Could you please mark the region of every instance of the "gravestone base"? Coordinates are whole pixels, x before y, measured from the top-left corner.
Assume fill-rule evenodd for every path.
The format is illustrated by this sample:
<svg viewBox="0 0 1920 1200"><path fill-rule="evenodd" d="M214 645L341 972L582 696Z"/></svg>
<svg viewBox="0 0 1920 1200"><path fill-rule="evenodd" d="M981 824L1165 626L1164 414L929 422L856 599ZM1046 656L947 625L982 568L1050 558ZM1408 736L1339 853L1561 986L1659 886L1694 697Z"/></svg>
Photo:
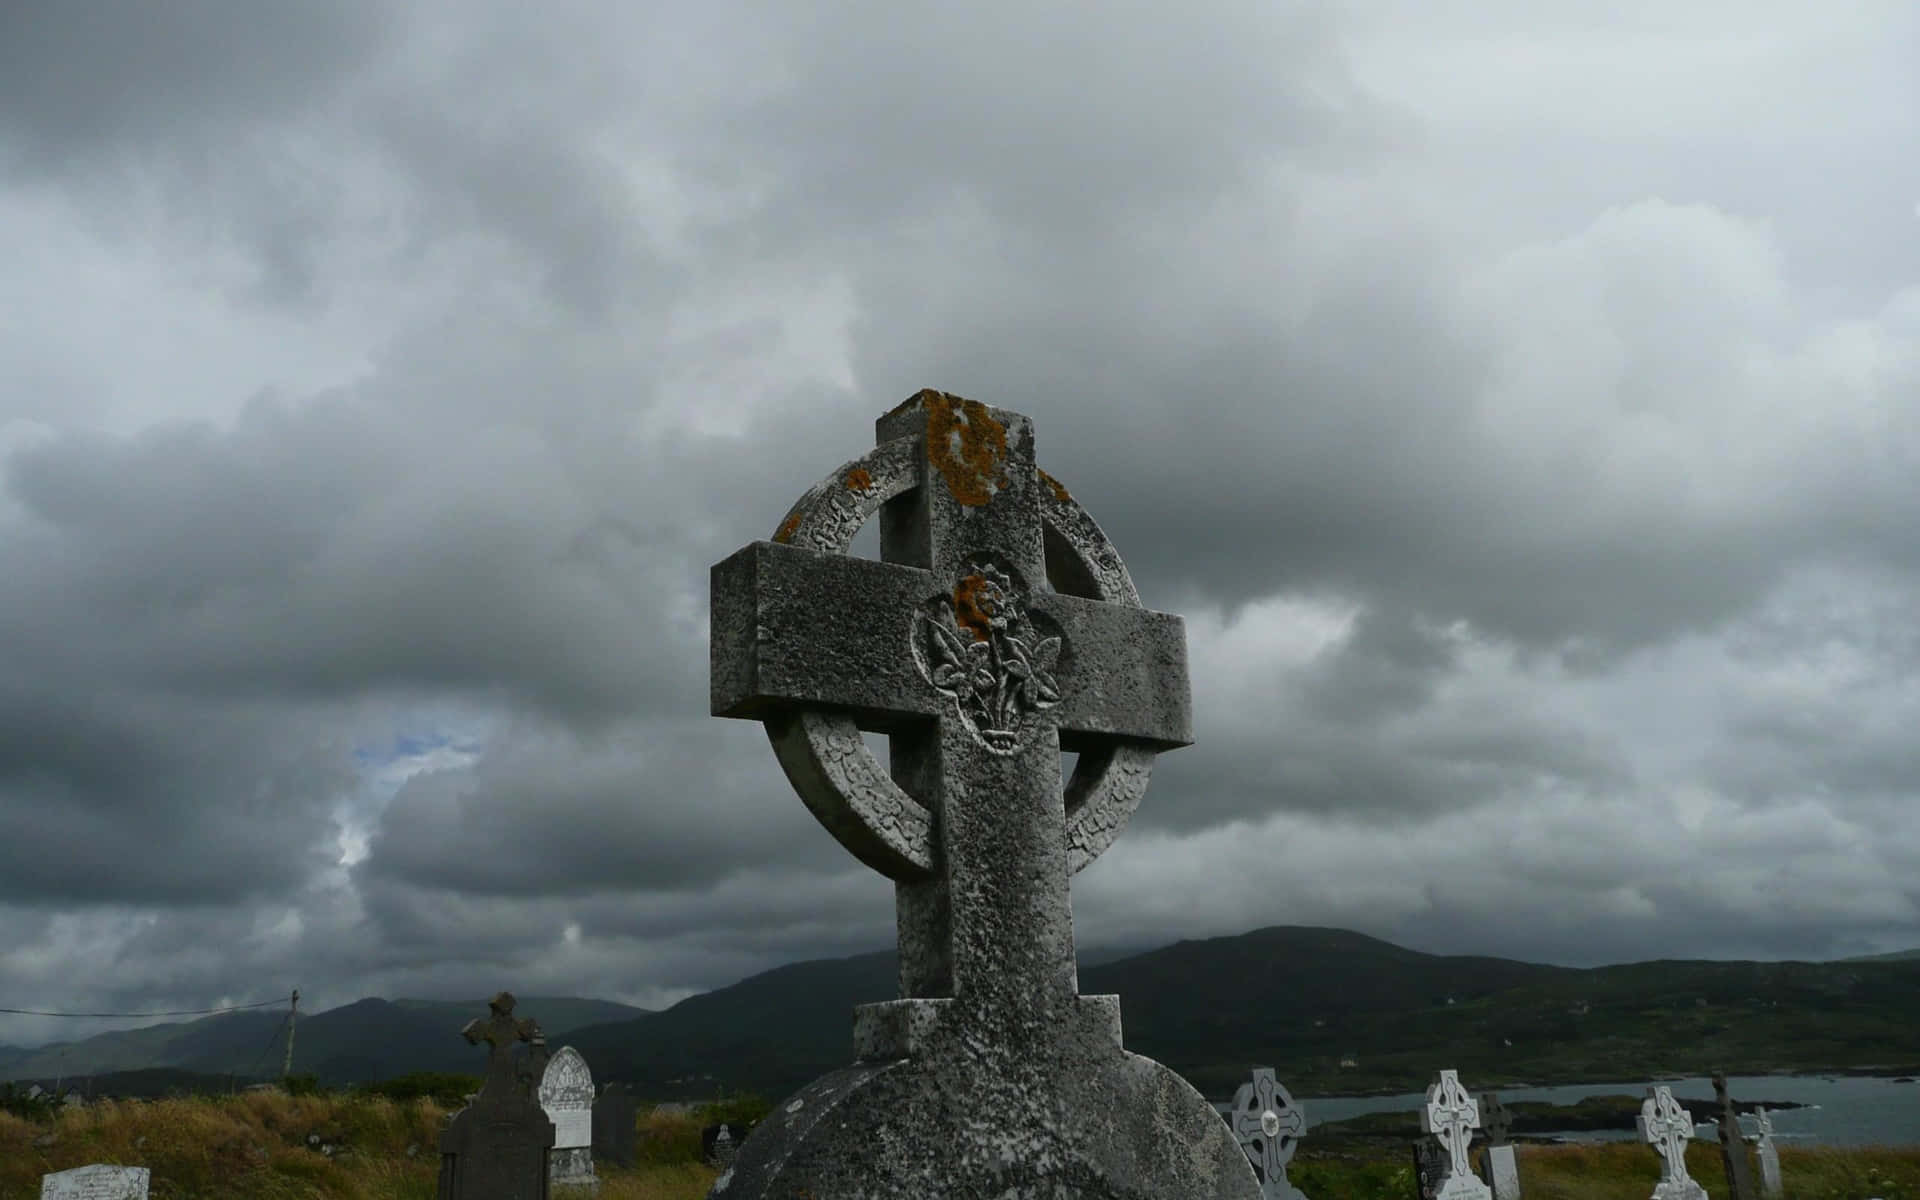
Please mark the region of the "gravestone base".
<svg viewBox="0 0 1920 1200"><path fill-rule="evenodd" d="M95 1164L47 1174L42 1177L40 1195L43 1200L148 1200L150 1184L150 1168L138 1167Z"/></svg>
<svg viewBox="0 0 1920 1200"><path fill-rule="evenodd" d="M1708 1193L1698 1181L1689 1178L1682 1180L1663 1180L1657 1183L1652 1193L1651 1200L1708 1200Z"/></svg>
<svg viewBox="0 0 1920 1200"><path fill-rule="evenodd" d="M1061 1021L1042 1037L1005 1030L988 1037L948 1001L894 1001L861 1009L863 1062L820 1078L780 1104L742 1145L732 1167L717 1180L709 1196L737 1200L808 1195L820 1200L934 1196L1034 1200L1068 1195L1094 1200L1260 1200L1260 1187L1244 1153L1214 1108L1175 1072L1120 1047L1116 997L1077 997L1076 1020ZM873 1053L899 1043L913 1046L914 1056L874 1061Z"/></svg>
<svg viewBox="0 0 1920 1200"><path fill-rule="evenodd" d="M1493 1145L1485 1149L1486 1183L1491 1189L1495 1200L1520 1200L1521 1192L1513 1145Z"/></svg>
<svg viewBox="0 0 1920 1200"><path fill-rule="evenodd" d="M597 1189L599 1184L594 1166L591 1149L587 1147L562 1148L549 1151L549 1180L552 1189Z"/></svg>

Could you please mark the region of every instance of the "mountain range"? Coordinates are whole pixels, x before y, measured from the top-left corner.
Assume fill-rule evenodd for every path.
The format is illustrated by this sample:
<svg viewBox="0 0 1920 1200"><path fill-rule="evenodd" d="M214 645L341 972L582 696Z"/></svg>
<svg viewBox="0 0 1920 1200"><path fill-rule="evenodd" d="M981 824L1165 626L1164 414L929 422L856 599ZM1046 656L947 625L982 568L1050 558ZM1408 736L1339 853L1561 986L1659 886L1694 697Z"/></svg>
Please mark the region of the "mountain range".
<svg viewBox="0 0 1920 1200"><path fill-rule="evenodd" d="M1296 1095L1418 1090L1441 1067L1456 1067L1479 1086L1644 1079L1667 1074L1897 1068L1920 1061L1920 957L1891 956L1829 963L1672 960L1572 969L1490 957L1428 955L1346 930L1281 925L1231 937L1195 940L1081 966L1081 991L1120 995L1126 1046L1173 1066L1209 1096L1228 1096L1252 1064L1279 1067ZM897 960L891 951L786 965L654 1012L596 1000L523 996L516 1013L538 1018L552 1046L575 1045L601 1081L623 1080L651 1099L687 1099L750 1091L776 1097L850 1060L852 1006L895 996ZM483 1056L456 1033L485 1003L366 999L298 1021L294 1068L335 1084L424 1071L478 1072ZM0 1078L32 1079L159 1067L267 1078L278 1073L284 1013L256 1011L101 1035L63 1046L0 1051Z"/></svg>

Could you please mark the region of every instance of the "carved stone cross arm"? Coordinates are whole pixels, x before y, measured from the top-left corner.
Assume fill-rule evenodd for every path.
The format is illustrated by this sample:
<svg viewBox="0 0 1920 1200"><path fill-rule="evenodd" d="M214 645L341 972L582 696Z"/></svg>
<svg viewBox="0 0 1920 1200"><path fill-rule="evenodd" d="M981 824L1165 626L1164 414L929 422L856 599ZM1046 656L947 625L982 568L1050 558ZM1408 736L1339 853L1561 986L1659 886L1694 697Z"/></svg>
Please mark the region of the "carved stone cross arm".
<svg viewBox="0 0 1920 1200"><path fill-rule="evenodd" d="M940 718L952 698L923 676L921 663L948 648L923 607L954 589L925 570L757 541L713 567L712 700L714 715L766 720L801 705L829 705L851 714L861 728L890 732L909 721ZM1051 664L1057 698L1046 705L1044 723L1058 729L1061 744L1071 751L1078 734L1132 738L1160 751L1191 743L1190 702L1185 687L1168 687L1186 675L1184 622L1177 616L1042 591L1025 598L1026 617L1066 647ZM986 641L965 640L959 654L965 652ZM929 651L915 646L916 637L936 645Z"/></svg>

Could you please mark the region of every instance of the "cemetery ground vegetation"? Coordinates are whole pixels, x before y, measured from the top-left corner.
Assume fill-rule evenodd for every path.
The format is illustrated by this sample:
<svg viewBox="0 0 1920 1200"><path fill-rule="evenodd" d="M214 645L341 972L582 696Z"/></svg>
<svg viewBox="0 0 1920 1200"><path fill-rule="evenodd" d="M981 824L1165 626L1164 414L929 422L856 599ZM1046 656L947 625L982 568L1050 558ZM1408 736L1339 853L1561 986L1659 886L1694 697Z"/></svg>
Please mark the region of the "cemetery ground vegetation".
<svg viewBox="0 0 1920 1200"><path fill-rule="evenodd" d="M303 1087L304 1095L279 1090L138 1100L101 1100L73 1111L0 1091L0 1200L36 1200L43 1174L95 1163L149 1167L153 1200L432 1200L436 1192L439 1132L479 1081L473 1076L422 1074L347 1092ZM765 1100L745 1095L684 1111L644 1109L638 1114L637 1163L632 1169L597 1163L599 1200L693 1200L705 1196L718 1172L699 1162L701 1129L717 1121L751 1124L768 1111Z"/></svg>
<svg viewBox="0 0 1920 1200"><path fill-rule="evenodd" d="M278 1091L127 1101L104 1100L74 1111L34 1102L0 1104L0 1200L34 1200L42 1174L96 1162L150 1167L153 1200L431 1200L435 1193L438 1133L474 1077L422 1075L363 1089L293 1095ZM702 1127L720 1121L750 1125L769 1111L765 1100L749 1094L690 1109L642 1108L637 1117L636 1166L630 1169L598 1163L600 1200L695 1200L706 1195L717 1173L698 1161ZM1658 1160L1644 1145L1617 1142L1585 1145L1518 1145L1517 1156L1529 1200L1645 1200L1659 1174ZM1837 1149L1781 1147L1786 1188L1792 1200L1920 1200L1920 1147ZM1305 1138L1288 1174L1307 1195L1325 1200L1403 1200L1413 1192L1410 1149L1400 1136ZM1715 1143L1702 1138L1688 1148L1688 1167L1715 1200L1728 1197ZM441 1094L456 1090L453 1105L442 1103Z"/></svg>

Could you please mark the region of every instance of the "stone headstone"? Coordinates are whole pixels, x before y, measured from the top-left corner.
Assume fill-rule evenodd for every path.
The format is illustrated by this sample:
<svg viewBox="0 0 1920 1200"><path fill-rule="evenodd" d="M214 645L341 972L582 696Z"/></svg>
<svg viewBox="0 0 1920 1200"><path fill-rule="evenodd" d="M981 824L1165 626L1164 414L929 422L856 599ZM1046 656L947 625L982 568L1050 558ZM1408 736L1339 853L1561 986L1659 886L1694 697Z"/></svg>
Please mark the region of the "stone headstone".
<svg viewBox="0 0 1920 1200"><path fill-rule="evenodd" d="M1483 1158L1483 1180L1491 1190L1495 1200L1518 1200L1521 1194L1514 1147L1507 1141L1512 1118L1495 1093L1486 1092L1478 1098L1482 1131L1486 1142Z"/></svg>
<svg viewBox="0 0 1920 1200"><path fill-rule="evenodd" d="M1414 1182L1418 1200L1435 1200L1447 1178L1449 1158L1446 1151L1431 1138L1422 1136L1413 1142Z"/></svg>
<svg viewBox="0 0 1920 1200"><path fill-rule="evenodd" d="M592 1151L595 1161L623 1166L633 1166L636 1160L636 1101L623 1084L608 1084L594 1104L592 1111Z"/></svg>
<svg viewBox="0 0 1920 1200"><path fill-rule="evenodd" d="M93 1164L42 1176L40 1195L41 1200L149 1200L150 1169L146 1167L122 1166Z"/></svg>
<svg viewBox="0 0 1920 1200"><path fill-rule="evenodd" d="M712 568L710 705L715 715L763 721L781 766L814 815L856 858L895 881L901 998L856 1010L855 1065L823 1077L774 1108L714 1187L716 1197L1102 1194L1252 1200L1260 1186L1238 1142L1208 1103L1173 1071L1123 1050L1117 997L1079 995L1068 881L1114 842L1145 790L1155 753L1191 742L1191 703L1182 620L1142 608L1124 565L1086 511L1035 463L1033 426L1026 416L927 390L878 419L876 449L843 465L800 499L768 542L756 542ZM877 515L882 562L848 555L854 533ZM864 745L862 728L890 735L890 766L883 769ZM1061 750L1078 752L1073 778L1061 780Z"/></svg>
<svg viewBox="0 0 1920 1200"><path fill-rule="evenodd" d="M593 1186L596 1182L592 1153L592 1114L594 1087L588 1066L578 1051L567 1045L545 1062L537 1094L541 1106L555 1125L556 1136L549 1160L551 1182L557 1186Z"/></svg>
<svg viewBox="0 0 1920 1200"><path fill-rule="evenodd" d="M1723 1166L1732 1200L1759 1200L1753 1169L1748 1156L1748 1148L1739 1125L1737 1114L1729 1095L1724 1075L1716 1072L1712 1077L1718 1111L1716 1122Z"/></svg>
<svg viewBox="0 0 1920 1200"><path fill-rule="evenodd" d="M1760 1169L1762 1194L1768 1200L1779 1200L1784 1194L1778 1151L1773 1139L1774 1131L1771 1116L1764 1107L1759 1107L1755 1113L1758 1132L1756 1151Z"/></svg>
<svg viewBox="0 0 1920 1200"><path fill-rule="evenodd" d="M1445 1154L1447 1175L1436 1194L1436 1200L1490 1200L1491 1192L1471 1171L1468 1153L1474 1131L1481 1123L1478 1104L1460 1084L1455 1070L1447 1069L1440 1072L1435 1082L1427 1089L1426 1102L1420 1112L1422 1132L1432 1135Z"/></svg>
<svg viewBox="0 0 1920 1200"><path fill-rule="evenodd" d="M1293 1156L1306 1127L1303 1111L1277 1081L1271 1068L1254 1068L1252 1081L1239 1087L1233 1100L1228 1122L1253 1167L1267 1200L1306 1200L1303 1193L1292 1186L1286 1175L1286 1165Z"/></svg>
<svg viewBox="0 0 1920 1200"><path fill-rule="evenodd" d="M441 1163L437 1200L549 1200L548 1154L555 1142L555 1126L519 1077L511 1055L516 1042L531 1041L538 1027L530 1020L513 1018L514 997L503 991L490 1002L490 1018L470 1021L461 1034L472 1044L487 1043L489 1050L483 1083L468 1107L454 1115L440 1137Z"/></svg>
<svg viewBox="0 0 1920 1200"><path fill-rule="evenodd" d="M702 1132L702 1158L708 1165L725 1170L732 1165L739 1147L739 1141L732 1126L727 1123L717 1123L704 1128Z"/></svg>
<svg viewBox="0 0 1920 1200"><path fill-rule="evenodd" d="M1690 1112L1676 1103L1669 1087L1664 1085L1648 1089L1637 1122L1639 1137L1653 1147L1662 1160L1662 1174L1652 1193L1652 1200L1707 1200L1706 1190L1689 1175L1685 1160L1686 1145L1694 1137L1694 1121Z"/></svg>

